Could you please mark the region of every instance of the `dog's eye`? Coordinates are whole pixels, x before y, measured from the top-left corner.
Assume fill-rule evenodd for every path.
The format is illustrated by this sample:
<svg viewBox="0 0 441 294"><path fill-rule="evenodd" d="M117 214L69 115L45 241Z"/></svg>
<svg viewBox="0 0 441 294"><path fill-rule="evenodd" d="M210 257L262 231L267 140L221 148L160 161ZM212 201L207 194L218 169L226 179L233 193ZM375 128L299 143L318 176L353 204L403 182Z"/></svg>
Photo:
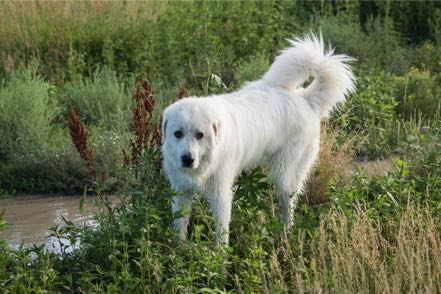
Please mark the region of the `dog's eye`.
<svg viewBox="0 0 441 294"><path fill-rule="evenodd" d="M179 139L180 137L181 139L183 135L181 131L175 131L174 134L175 137Z"/></svg>
<svg viewBox="0 0 441 294"><path fill-rule="evenodd" d="M201 132L198 132L196 135L196 139L201 140L204 136L205 135Z"/></svg>

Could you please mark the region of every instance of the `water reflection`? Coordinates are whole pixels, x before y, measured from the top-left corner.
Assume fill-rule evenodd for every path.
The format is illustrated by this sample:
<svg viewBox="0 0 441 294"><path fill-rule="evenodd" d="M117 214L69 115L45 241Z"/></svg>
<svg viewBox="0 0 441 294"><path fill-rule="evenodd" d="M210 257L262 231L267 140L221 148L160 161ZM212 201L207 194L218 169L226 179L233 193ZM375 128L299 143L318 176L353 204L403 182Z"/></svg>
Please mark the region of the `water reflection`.
<svg viewBox="0 0 441 294"><path fill-rule="evenodd" d="M17 248L22 245L28 246L45 244L46 248L51 251L60 252L60 245L55 238L48 238L49 234L49 228L56 225L64 224L63 217L77 224L97 225L93 219L93 212L97 209L91 202L98 197L87 197L82 214L79 210L81 196L48 196L40 195L38 196L17 196L10 199L0 200L0 212L5 210L3 218L7 223L6 228L0 232L0 239L5 240L9 243L11 247ZM117 198L111 195L110 201L114 203ZM69 244L68 240L63 240L63 244Z"/></svg>

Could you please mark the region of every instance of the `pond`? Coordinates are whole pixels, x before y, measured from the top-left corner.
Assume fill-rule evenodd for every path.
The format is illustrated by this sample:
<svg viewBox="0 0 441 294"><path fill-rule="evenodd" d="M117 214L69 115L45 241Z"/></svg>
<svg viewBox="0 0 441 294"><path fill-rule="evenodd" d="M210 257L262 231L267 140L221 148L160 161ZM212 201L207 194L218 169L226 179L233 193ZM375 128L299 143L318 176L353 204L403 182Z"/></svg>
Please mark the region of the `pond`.
<svg viewBox="0 0 441 294"><path fill-rule="evenodd" d="M68 220L79 225L85 224L93 226L97 225L92 216L97 209L92 202L96 199L100 199L96 196L88 196L81 213L79 208L81 196L67 196L28 195L24 196L15 196L11 198L0 200L0 213L5 210L3 218L7 223L6 228L0 232L0 240L6 240L11 247L17 248L23 245L29 247L33 244L39 245L44 244L48 250L56 252L60 251L60 245L56 239L49 236L49 228L58 225L64 225L63 217ZM115 204L117 197L115 196L108 196L111 202ZM63 240L63 244L68 244L68 240Z"/></svg>

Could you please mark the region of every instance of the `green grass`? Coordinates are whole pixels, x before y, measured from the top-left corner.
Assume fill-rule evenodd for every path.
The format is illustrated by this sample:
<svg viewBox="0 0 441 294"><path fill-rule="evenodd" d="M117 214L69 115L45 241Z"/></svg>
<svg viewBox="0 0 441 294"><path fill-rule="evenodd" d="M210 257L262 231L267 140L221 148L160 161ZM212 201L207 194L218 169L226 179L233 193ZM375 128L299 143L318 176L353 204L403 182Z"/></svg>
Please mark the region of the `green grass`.
<svg viewBox="0 0 441 294"><path fill-rule="evenodd" d="M50 253L38 246L13 250L0 240L0 287L4 293L111 292L253 293L258 292L335 292L354 293L439 292L441 288L441 223L441 148L440 119L441 53L440 35L441 11L437 2L367 2L359 1L337 2L284 1L244 2L199 1L177 2L86 2L61 2L0 2L0 195L27 192L81 193L88 184L91 191L98 194L111 190L119 195L122 202L113 208L103 200L97 203L101 210L96 216L99 227L79 227L69 222L51 229L54 236L81 240L81 246L72 252ZM158 147L148 143L137 165L127 164L122 151L130 152L133 100L136 81L145 76L149 77L155 91L157 119L164 107L177 98L180 81L185 81L188 95L204 95L233 91L249 80L258 79L267 69L279 50L287 45L284 39L302 35L312 29L315 33L321 30L337 51L357 58L353 65L358 78L356 93L334 113L323 129L320 159L310 178L304 200L296 211L294 228L286 233L279 219L274 187L261 168L242 174L236 185L230 245L225 251L214 244L213 219L203 198L197 200L192 213L189 240L177 247L172 240L170 202L173 194L158 164ZM74 107L87 127L90 145L95 157L97 180L91 187L86 168L70 139L66 124L70 107ZM388 158L398 158L396 168L385 176L366 176L354 166L354 161ZM0 217L0 229L7 225Z"/></svg>

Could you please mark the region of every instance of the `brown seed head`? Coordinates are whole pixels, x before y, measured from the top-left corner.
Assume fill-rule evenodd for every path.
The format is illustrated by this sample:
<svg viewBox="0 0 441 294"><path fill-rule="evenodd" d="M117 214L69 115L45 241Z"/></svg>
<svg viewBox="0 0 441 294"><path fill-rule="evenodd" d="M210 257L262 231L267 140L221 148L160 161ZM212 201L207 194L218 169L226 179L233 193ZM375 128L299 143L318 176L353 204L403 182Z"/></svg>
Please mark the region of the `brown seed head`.
<svg viewBox="0 0 441 294"><path fill-rule="evenodd" d="M187 93L185 81L183 81L180 83L179 90L179 96L178 94L179 99L181 99L185 97L187 97Z"/></svg>
<svg viewBox="0 0 441 294"><path fill-rule="evenodd" d="M94 157L91 149L88 145L88 135L87 130L85 126L81 121L78 115L72 107L70 110L70 116L68 122L69 133L70 133L73 142L81 157L86 163L91 177L94 182L96 175L94 161Z"/></svg>

